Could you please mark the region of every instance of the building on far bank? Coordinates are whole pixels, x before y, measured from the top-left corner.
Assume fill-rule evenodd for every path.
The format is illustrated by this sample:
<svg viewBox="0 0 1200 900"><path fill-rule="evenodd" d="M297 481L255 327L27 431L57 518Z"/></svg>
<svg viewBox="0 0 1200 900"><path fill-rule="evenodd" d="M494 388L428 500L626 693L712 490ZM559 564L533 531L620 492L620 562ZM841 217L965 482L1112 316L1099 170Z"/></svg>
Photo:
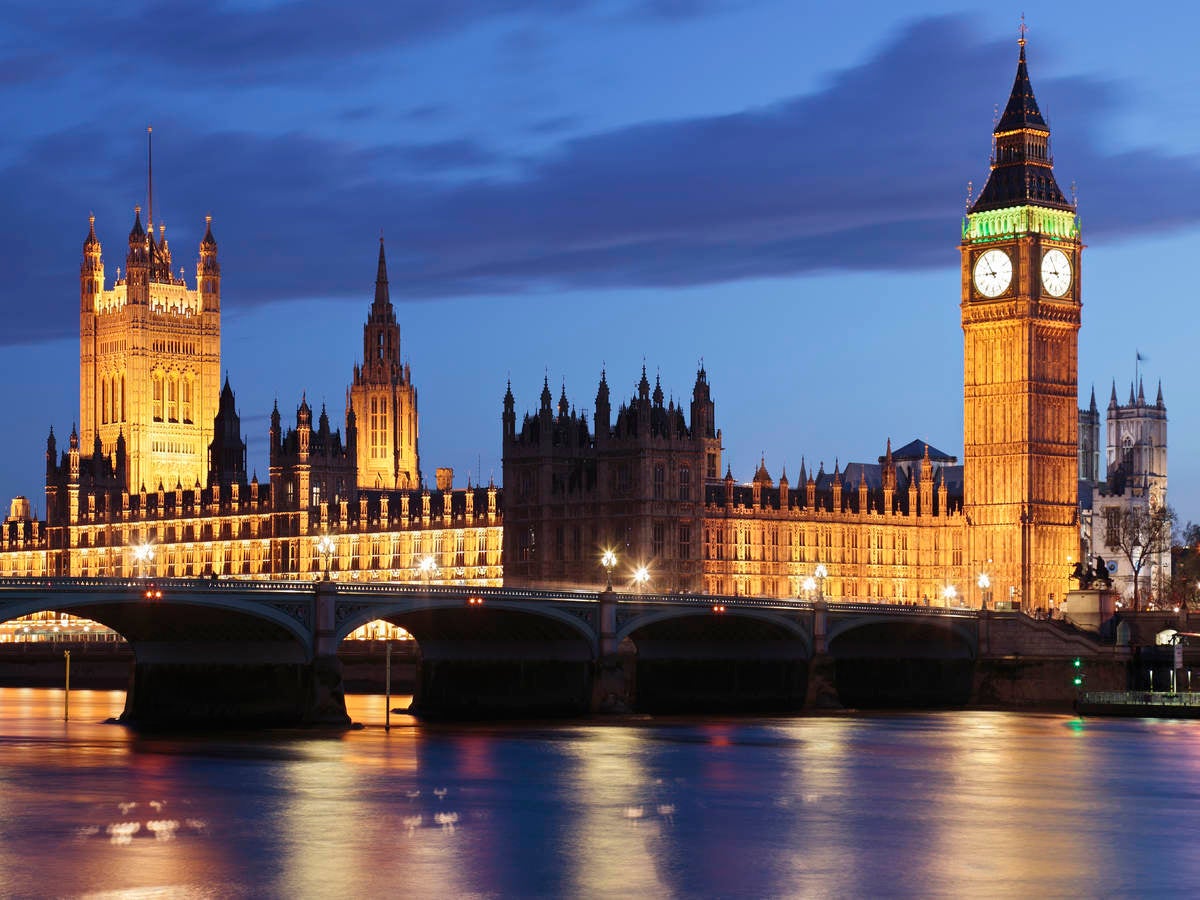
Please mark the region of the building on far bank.
<svg viewBox="0 0 1200 900"><path fill-rule="evenodd" d="M271 415L268 482L248 472L232 386L218 387L220 271L210 223L200 247L195 291L172 272L164 232L143 231L136 212L124 277L107 287L99 242L90 226L81 271L81 423L61 451L53 432L47 441L46 522L33 521L26 506L14 505L0 538L0 575L156 575L313 579L327 569L337 578L593 587L604 583L600 552L613 548L625 567L648 566L654 590L922 603L1042 607L1062 603L1073 565L1090 552L1088 518L1120 497L1166 498L1165 408L1138 402L1109 409L1109 481L1099 486L1098 410L1078 411L1078 334L1081 323L1082 236L1076 210L1055 181L1049 129L1032 92L1022 36L1012 91L994 129L989 177L961 220L959 315L964 338L963 451L961 461L920 439L866 462L802 464L793 485L786 471L773 478L764 456L752 478L740 484L726 465L707 372L699 368L688 404L669 398L643 371L631 394L613 410L605 372L601 373L592 420L544 382L538 408L519 421L511 384L503 399L503 493L493 485L454 489L452 472L439 469L435 488L425 485L420 467L416 390L400 344L381 241L375 291L339 428L302 397L287 427L277 404ZM144 327L146 340L123 334Z"/></svg>
<svg viewBox="0 0 1200 900"><path fill-rule="evenodd" d="M782 472L777 485L763 461L748 485L720 473L720 446L704 371L699 373L691 421L643 377L633 398L610 420L606 379L600 379L594 436L562 395L555 414L546 383L540 408L517 428L511 389L504 405L505 575L508 582L595 580L600 550L613 547L636 564L653 561L659 588L795 597L814 591L826 597L916 602L958 600L1040 607L1059 604L1069 588L1068 574L1081 555L1078 492L1077 344L1080 321L1081 234L1074 203L1064 196L1055 179L1048 127L1032 92L1022 35L1013 88L994 129L990 176L962 219L960 315L964 338L964 451L962 465L920 443L904 448L903 460L889 448L877 463L801 471L794 488ZM703 471L703 493L697 493L696 472Z"/></svg>
<svg viewBox="0 0 1200 900"><path fill-rule="evenodd" d="M94 220L90 218L81 271L80 428L73 428L62 449L52 429L46 443L46 519L35 520L24 497L14 501L0 535L0 576L227 577L269 579L312 579L327 570L336 578L491 584L501 583L501 528L499 490L494 485L453 488L453 470L440 470L436 489L424 485L418 460L416 395L408 365L402 362L399 327L389 298L384 250L380 243L375 294L364 329L364 359L354 366L342 434L322 408L314 426L312 410L303 397L286 431L277 405L271 416L269 482L248 471L234 393L228 376L220 386L220 270L210 217L200 246L195 289L173 270L164 229L143 229L137 209L124 268L109 287Z"/></svg>
<svg viewBox="0 0 1200 900"><path fill-rule="evenodd" d="M511 385L503 401L504 458L505 584L602 584L607 576L600 564L602 551L612 549L619 558L613 581L628 586L632 570L645 565L651 575L648 589L782 597L824 596L828 598L942 603L966 600L962 471L956 459L917 440L893 454L890 444L878 461L808 473L803 463L794 488L784 472L776 484L762 461L750 484L737 483L728 469L722 472L721 438L706 370L697 371L689 416L672 400L667 403L657 378L652 392L644 369L631 399L620 404L613 420L606 372L600 376L592 434L585 418L575 413L563 391L555 410L546 380L539 409L517 425ZM821 582L805 587L821 565Z"/></svg>
<svg viewBox="0 0 1200 900"><path fill-rule="evenodd" d="M1133 598L1134 571L1130 560L1120 549L1119 519L1131 510L1145 514L1167 503L1167 413L1160 383L1155 401L1147 402L1140 377L1135 388L1131 382L1128 402L1119 404L1114 381L1106 411L1104 453L1106 467L1103 479L1100 475L1100 418L1093 390L1088 409L1079 409L1080 435L1080 492L1083 515L1083 541L1092 562L1098 554L1106 561L1115 587L1127 601ZM1138 593L1143 602L1166 596L1171 577L1171 551L1168 545L1154 549L1140 567Z"/></svg>

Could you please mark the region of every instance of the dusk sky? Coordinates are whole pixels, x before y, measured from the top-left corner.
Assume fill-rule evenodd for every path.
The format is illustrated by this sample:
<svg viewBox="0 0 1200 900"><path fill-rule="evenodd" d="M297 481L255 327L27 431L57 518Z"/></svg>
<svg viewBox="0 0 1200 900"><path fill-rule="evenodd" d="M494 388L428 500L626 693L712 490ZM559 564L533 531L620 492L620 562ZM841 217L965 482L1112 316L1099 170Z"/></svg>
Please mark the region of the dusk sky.
<svg viewBox="0 0 1200 900"><path fill-rule="evenodd" d="M146 205L146 125L154 126L154 212L194 287L196 248L210 213L222 268L222 363L236 392L252 470L267 480L266 435L273 401L291 423L303 391L339 425L372 294L379 233L385 234L391 292L419 399L421 467L454 466L457 485L500 478L501 400L510 377L519 415L535 408L544 378L590 415L603 366L616 404L632 396L643 365L677 401L689 398L698 362L704 359L733 476L748 481L763 453L769 472L876 459L889 436L897 446L918 437L955 456L963 453L958 240L968 182L985 183L994 109L1006 102L1016 66L1019 14L1027 15L1030 77L1050 126L1058 184L1076 184L1085 244L1079 390L1127 399L1139 349L1149 396L1161 380L1170 421L1169 499L1183 522L1200 520L1200 394L1194 390L1200 237L1200 6L1065 2L974 8L951 2L808 4L787 0L411 0L341 4L263 0L102 4L8 0L0 17L0 105L8 136L0 146L0 383L6 386L6 436L0 444L0 500L26 494L44 516L43 451L50 426L64 440L78 416L78 266L92 211L110 282L124 259L135 204Z"/></svg>

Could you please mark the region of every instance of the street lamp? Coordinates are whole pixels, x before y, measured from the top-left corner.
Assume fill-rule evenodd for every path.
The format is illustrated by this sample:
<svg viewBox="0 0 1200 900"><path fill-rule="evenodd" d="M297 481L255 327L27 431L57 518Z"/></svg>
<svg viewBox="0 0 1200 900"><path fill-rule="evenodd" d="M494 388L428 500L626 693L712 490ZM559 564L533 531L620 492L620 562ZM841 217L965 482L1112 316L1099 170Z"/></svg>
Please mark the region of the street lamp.
<svg viewBox="0 0 1200 900"><path fill-rule="evenodd" d="M986 572L980 572L977 580L977 584L980 590L981 604L981 609L987 609L987 593L990 588L990 578Z"/></svg>
<svg viewBox="0 0 1200 900"><path fill-rule="evenodd" d="M947 584L943 589L942 594L945 606L949 607L955 600L957 596L957 591L953 584Z"/></svg>
<svg viewBox="0 0 1200 900"><path fill-rule="evenodd" d="M810 601L817 586L815 579L811 576L807 576L802 583L802 589L806 596Z"/></svg>
<svg viewBox="0 0 1200 900"><path fill-rule="evenodd" d="M323 534L317 544L317 548L324 562L324 577L326 581L330 580L330 557L335 546L333 539L327 534Z"/></svg>
<svg viewBox="0 0 1200 900"><path fill-rule="evenodd" d="M824 600L824 587L827 576L827 570L824 564L818 564L815 570L815 574L818 584L818 600Z"/></svg>
<svg viewBox="0 0 1200 900"><path fill-rule="evenodd" d="M143 542L133 547L133 556L134 560L137 565L137 577L145 577L144 567L146 563L153 561L154 555L153 546L147 542Z"/></svg>
<svg viewBox="0 0 1200 900"><path fill-rule="evenodd" d="M611 549L607 549L603 552L600 563L606 569L606 590L612 590L612 580L611 576L612 570L617 564L617 556Z"/></svg>
<svg viewBox="0 0 1200 900"><path fill-rule="evenodd" d="M634 581L639 593L644 592L645 586L648 582L650 578L650 574L646 566L642 565L635 569L633 576Z"/></svg>
<svg viewBox="0 0 1200 900"><path fill-rule="evenodd" d="M419 560L418 567L418 572L427 582L432 579L436 572L436 563L432 556L426 555Z"/></svg>

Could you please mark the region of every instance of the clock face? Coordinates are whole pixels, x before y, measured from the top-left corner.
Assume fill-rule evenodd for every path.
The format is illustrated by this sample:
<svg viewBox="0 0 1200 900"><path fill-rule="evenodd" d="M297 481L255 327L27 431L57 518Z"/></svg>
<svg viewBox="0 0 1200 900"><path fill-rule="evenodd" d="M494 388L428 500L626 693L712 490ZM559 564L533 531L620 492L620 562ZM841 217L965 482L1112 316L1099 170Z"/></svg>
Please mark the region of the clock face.
<svg viewBox="0 0 1200 900"><path fill-rule="evenodd" d="M1011 283L1013 272L1011 259L1003 250L993 249L980 254L975 264L973 275L976 288L985 297L996 297L1003 293Z"/></svg>
<svg viewBox="0 0 1200 900"><path fill-rule="evenodd" d="M1071 284L1071 267L1070 260L1064 252L1055 248L1044 253L1041 265L1041 278L1045 290L1050 296L1061 297L1066 294Z"/></svg>

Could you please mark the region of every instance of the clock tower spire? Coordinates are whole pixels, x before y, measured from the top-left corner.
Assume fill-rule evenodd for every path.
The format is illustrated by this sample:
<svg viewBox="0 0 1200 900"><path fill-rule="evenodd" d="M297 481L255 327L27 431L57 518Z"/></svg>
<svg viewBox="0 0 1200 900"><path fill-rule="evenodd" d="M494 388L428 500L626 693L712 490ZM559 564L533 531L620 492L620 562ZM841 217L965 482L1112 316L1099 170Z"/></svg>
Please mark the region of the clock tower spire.
<svg viewBox="0 0 1200 900"><path fill-rule="evenodd" d="M1077 353L1081 303L1079 274L1082 245L1075 205L1064 197L1054 176L1049 127L1039 109L1029 77L1023 28L1016 73L1008 102L994 130L991 169L987 183L963 220L961 251L962 274L961 309L964 338L964 511L967 517L969 565L988 568L999 599L1016 598L1026 610L1061 602L1069 586L1067 574L1079 557L1077 498Z"/></svg>

